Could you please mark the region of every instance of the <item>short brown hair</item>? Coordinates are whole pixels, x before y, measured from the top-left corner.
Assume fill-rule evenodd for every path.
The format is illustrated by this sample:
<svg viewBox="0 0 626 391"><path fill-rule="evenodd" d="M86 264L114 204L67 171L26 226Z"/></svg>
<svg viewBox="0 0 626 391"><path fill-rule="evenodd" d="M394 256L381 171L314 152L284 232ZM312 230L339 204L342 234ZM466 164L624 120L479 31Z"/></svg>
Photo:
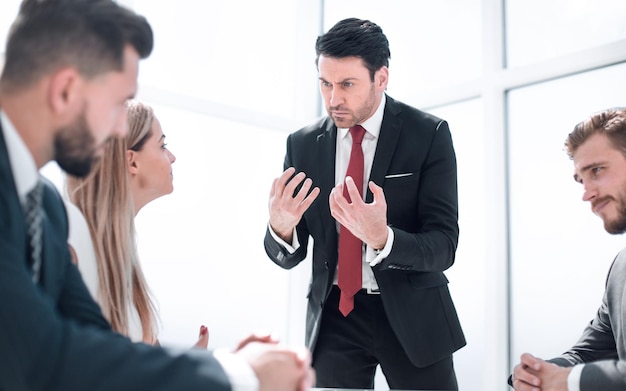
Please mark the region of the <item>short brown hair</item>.
<svg viewBox="0 0 626 391"><path fill-rule="evenodd" d="M128 44L135 48L141 59L148 57L153 47L153 31L145 18L111 0L23 0L18 15L11 27L6 45L4 69L0 78L0 86L8 90L26 87L36 82L42 77L63 67L74 66L87 79L111 70L121 70L123 66L124 49Z"/></svg>
<svg viewBox="0 0 626 391"><path fill-rule="evenodd" d="M605 134L609 139L615 148L620 151L626 156L626 108L620 107L612 108L593 114L583 121L576 125L574 129L568 136L565 142L565 151L571 159L576 150L590 138L593 134Z"/></svg>

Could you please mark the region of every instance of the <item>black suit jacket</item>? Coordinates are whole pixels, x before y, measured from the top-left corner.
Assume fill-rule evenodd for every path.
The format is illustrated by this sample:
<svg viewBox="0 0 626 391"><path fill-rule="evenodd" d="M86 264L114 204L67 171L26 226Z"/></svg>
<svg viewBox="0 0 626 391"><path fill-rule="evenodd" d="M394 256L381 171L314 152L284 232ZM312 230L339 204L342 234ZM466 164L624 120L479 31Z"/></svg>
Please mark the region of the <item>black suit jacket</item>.
<svg viewBox="0 0 626 391"><path fill-rule="evenodd" d="M458 238L458 225L456 160L450 133L445 121L387 97L385 110L370 179L383 188L388 207L387 220L395 235L392 251L382 263L372 268L380 289L382 301L390 323L412 363L419 367L427 366L451 354L466 343L447 285L448 281L443 272L453 264ZM301 247L292 255L274 240L268 230L264 241L267 255L282 268L290 269L306 258L309 235L313 239L312 277L310 286L306 324L306 343L310 350L314 349L321 320L322 309L329 294L338 260L338 239L335 221L330 214L328 198L334 184L337 128L329 117L288 136L284 168L294 166L297 172L304 171L322 191L296 228ZM366 201L371 203L373 196L368 189Z"/></svg>
<svg viewBox="0 0 626 391"><path fill-rule="evenodd" d="M128 339L113 332L83 283L77 268L72 264L67 243L68 225L63 202L53 185L46 183L43 197L44 217L44 231L42 276L39 284L33 284L27 262L27 236L24 216L15 185L3 132L0 126L0 390L208 390L230 390L230 385L219 363L209 353L197 351L180 354L142 344L134 344Z"/></svg>

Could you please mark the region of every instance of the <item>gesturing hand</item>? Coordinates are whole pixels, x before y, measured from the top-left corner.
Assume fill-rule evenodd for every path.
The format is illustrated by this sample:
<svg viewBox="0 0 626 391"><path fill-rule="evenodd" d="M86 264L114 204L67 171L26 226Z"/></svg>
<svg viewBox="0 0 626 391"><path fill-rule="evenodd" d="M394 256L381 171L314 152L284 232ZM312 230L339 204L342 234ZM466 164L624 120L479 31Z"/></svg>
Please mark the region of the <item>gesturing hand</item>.
<svg viewBox="0 0 626 391"><path fill-rule="evenodd" d="M293 229L300 221L304 213L310 206L320 193L320 189L317 187L312 188L312 180L306 177L305 173L301 172L294 176L295 168L290 167L279 177L274 179L270 192L269 203L270 225L273 231L286 242L290 243L292 239ZM301 184L303 185L296 194L296 189Z"/></svg>
<svg viewBox="0 0 626 391"><path fill-rule="evenodd" d="M386 214L387 210L386 200L382 188L373 182L369 181L369 187L373 195L373 202L368 204L364 202L352 178L347 176L345 182L352 202L350 203L343 195L343 185L339 184L332 190L329 199L331 214L340 224L348 229L355 236L373 248L381 248L386 244L388 235Z"/></svg>

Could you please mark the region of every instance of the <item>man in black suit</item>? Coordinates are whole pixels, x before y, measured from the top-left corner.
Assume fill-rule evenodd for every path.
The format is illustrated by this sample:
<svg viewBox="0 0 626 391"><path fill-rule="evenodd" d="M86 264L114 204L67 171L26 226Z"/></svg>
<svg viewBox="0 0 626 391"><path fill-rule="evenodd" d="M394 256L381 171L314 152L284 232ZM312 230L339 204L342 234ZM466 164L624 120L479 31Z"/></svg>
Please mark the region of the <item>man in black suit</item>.
<svg viewBox="0 0 626 391"><path fill-rule="evenodd" d="M0 390L180 390L303 389L312 381L307 353L283 348L274 344L250 343L235 353L198 351L179 353L143 344L134 344L128 339L112 331L97 305L92 299L71 259L67 243L68 225L63 202L55 188L38 175L38 169L53 159L70 174L80 176L88 173L93 158L111 135L123 136L125 132L125 101L136 93L138 61L148 56L153 48L153 32L145 19L109 0L24 0L8 37L4 67L0 79Z"/></svg>
<svg viewBox="0 0 626 391"><path fill-rule="evenodd" d="M306 258L309 238L313 239L312 272L306 323L306 344L312 351L318 387L373 388L376 365L380 364L390 387L397 389L458 389L451 355L466 343L448 288L444 273L454 262L458 233L456 159L448 126L445 121L395 100L385 94L390 54L388 42L380 27L370 21L350 18L341 21L317 39L316 49L321 93L328 113L327 117L288 136L283 173L272 185L269 203L270 219L264 242L267 254L279 266L290 269ZM342 256L342 237L351 242L350 235L358 241L356 267L341 266L351 255ZM343 285L357 275L356 293ZM361 172L352 173L352 167L360 167Z"/></svg>
<svg viewBox="0 0 626 391"><path fill-rule="evenodd" d="M626 391L626 299L626 248L615 257L607 276L605 292L594 319L588 324L576 344L560 356L546 361L527 353L523 353L509 380L509 384L519 391L541 390L546 391ZM593 114L586 120L578 124L568 136L565 143L567 153L574 163L574 179L583 186L583 200L589 202L593 212L603 220L605 230L613 235L626 233L626 108L612 108Z"/></svg>

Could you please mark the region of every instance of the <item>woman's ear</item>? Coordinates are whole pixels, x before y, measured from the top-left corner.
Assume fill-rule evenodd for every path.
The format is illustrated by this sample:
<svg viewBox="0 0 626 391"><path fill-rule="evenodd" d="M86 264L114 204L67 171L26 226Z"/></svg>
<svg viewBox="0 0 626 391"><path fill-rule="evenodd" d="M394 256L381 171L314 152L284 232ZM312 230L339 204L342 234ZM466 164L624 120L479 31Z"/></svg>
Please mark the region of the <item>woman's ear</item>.
<svg viewBox="0 0 626 391"><path fill-rule="evenodd" d="M138 166L136 156L137 158L137 154L135 151L131 150L127 150L126 153L127 168L130 174L132 175L137 174L138 170Z"/></svg>

